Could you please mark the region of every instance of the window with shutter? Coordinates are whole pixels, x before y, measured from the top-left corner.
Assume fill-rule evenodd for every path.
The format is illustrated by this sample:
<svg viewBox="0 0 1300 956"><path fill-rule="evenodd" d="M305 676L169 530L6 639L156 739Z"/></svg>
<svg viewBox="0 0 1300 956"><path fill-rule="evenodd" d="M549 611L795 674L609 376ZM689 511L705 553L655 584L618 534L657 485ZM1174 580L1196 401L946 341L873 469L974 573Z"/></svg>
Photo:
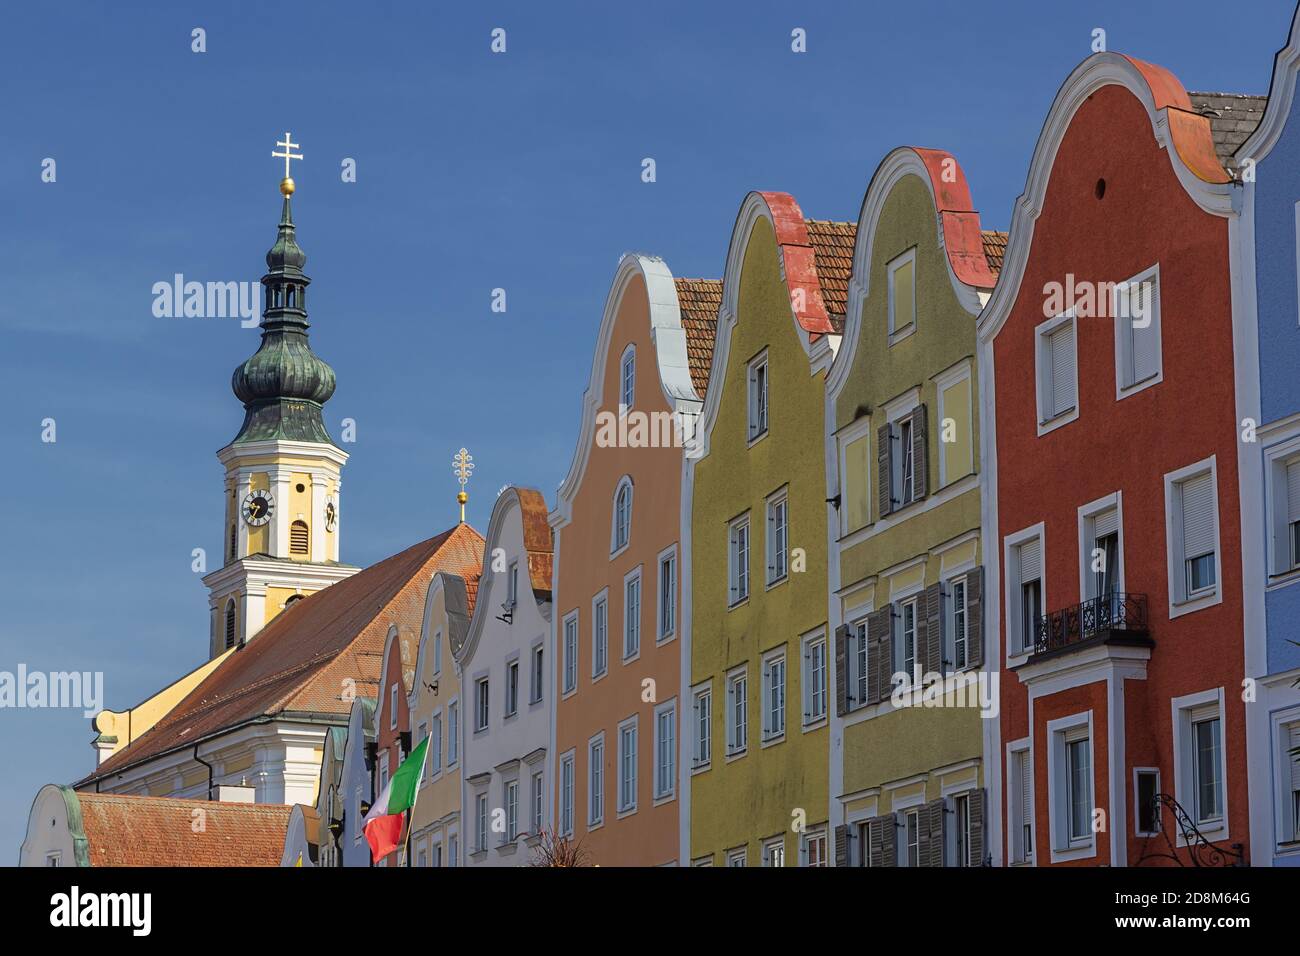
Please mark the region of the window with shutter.
<svg viewBox="0 0 1300 956"><path fill-rule="evenodd" d="M1037 329L1036 362L1039 426L1048 425L1074 411L1077 404L1077 372L1074 316L1068 315L1043 322Z"/></svg>
<svg viewBox="0 0 1300 956"><path fill-rule="evenodd" d="M305 555L309 553L309 533L308 526L303 520L295 520L290 527L290 554Z"/></svg>
<svg viewBox="0 0 1300 956"><path fill-rule="evenodd" d="M1300 722L1289 724L1288 731L1287 761L1284 765L1288 784L1283 788L1289 798L1289 807L1284 807L1283 812L1289 811L1292 819L1291 841L1300 841Z"/></svg>
<svg viewBox="0 0 1300 956"><path fill-rule="evenodd" d="M1123 392L1145 384L1153 384L1161 375L1161 336L1160 329L1158 271L1153 269L1141 275L1116 285L1114 299L1117 371L1119 397L1123 398Z"/></svg>
<svg viewBox="0 0 1300 956"><path fill-rule="evenodd" d="M231 600L226 605L224 625L225 631L225 648L228 649L234 647L237 639L237 627L236 606L235 601Z"/></svg>
<svg viewBox="0 0 1300 956"><path fill-rule="evenodd" d="M1182 556L1185 569L1185 597L1191 598L1214 590L1217 579L1215 544L1215 497L1212 477L1209 472L1181 481L1179 488L1179 498L1181 506Z"/></svg>
<svg viewBox="0 0 1300 956"><path fill-rule="evenodd" d="M749 520L746 516L731 524L729 531L729 606L737 604L748 598L749 594Z"/></svg>
<svg viewBox="0 0 1300 956"><path fill-rule="evenodd" d="M1020 597L1018 614L1014 620L1019 649L1026 652L1033 649L1039 620L1042 613L1041 541L1037 537L1021 543L1015 550L1018 575L1020 585L1019 592Z"/></svg>
<svg viewBox="0 0 1300 956"><path fill-rule="evenodd" d="M1293 461L1286 465L1286 481L1287 509L1286 516L1288 532L1287 537L1287 545L1289 549L1289 567L1293 568L1300 567L1300 461Z"/></svg>
<svg viewBox="0 0 1300 956"><path fill-rule="evenodd" d="M883 517L894 511L893 446L893 426L887 422L877 430L877 498L878 516Z"/></svg>
<svg viewBox="0 0 1300 956"><path fill-rule="evenodd" d="M911 428L911 500L915 501L925 498L928 493L928 466L926 405L920 404L910 414Z"/></svg>
<svg viewBox="0 0 1300 956"><path fill-rule="evenodd" d="M1052 417L1060 416L1074 407L1076 383L1075 376L1075 351L1073 325L1068 323L1050 336L1051 372Z"/></svg>

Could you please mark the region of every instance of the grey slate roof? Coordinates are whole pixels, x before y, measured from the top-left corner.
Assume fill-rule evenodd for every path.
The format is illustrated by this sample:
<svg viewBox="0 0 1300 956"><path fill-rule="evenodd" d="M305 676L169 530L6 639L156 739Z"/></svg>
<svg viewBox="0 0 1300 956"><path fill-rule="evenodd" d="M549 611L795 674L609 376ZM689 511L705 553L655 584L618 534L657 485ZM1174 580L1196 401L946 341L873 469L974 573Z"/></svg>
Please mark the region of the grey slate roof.
<svg viewBox="0 0 1300 956"><path fill-rule="evenodd" d="M1195 109L1210 119L1216 154L1220 161L1229 172L1233 172L1237 165L1234 154L1261 122L1267 98L1263 96L1225 93L1189 92L1189 97Z"/></svg>

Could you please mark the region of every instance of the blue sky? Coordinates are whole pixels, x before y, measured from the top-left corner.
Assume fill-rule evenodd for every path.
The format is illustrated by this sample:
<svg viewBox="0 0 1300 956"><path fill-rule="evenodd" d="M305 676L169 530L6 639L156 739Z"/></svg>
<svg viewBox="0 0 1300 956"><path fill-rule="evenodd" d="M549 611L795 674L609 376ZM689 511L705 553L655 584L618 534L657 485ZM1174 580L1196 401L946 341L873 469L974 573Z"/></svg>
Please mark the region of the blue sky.
<svg viewBox="0 0 1300 956"><path fill-rule="evenodd" d="M268 154L287 128L307 158L295 166L295 215L311 278L312 345L339 377L325 418L336 438L341 418L358 422L343 485L343 560L364 566L448 527L456 518L450 456L463 444L476 456L469 520L484 529L496 491L507 483L536 486L551 500L571 457L599 314L619 255L632 250L662 255L676 275L719 277L738 204L751 188L791 191L811 218L854 219L876 163L897 144L947 147L963 163L986 228L1007 228L1047 107L1101 26L1111 48L1170 67L1190 89L1263 93L1294 10L1286 0L1237 0L1230 13L1204 0L878 4L837 2L497 3L313 3L8 4L0 14L0 343L0 670L103 670L107 707L129 707L201 661L207 652L206 595L189 557L196 546L220 555L222 470L213 453L236 434L242 411L229 386L232 369L257 348L257 332L229 319L155 319L150 288L178 272L198 281L258 280L278 221L280 164ZM89 724L79 710L0 710L0 864L15 861L32 798L41 783L72 781L93 766ZM807 29L808 53L790 52L792 28ZM507 53L488 51L492 28L507 30ZM191 53L192 28L206 29L207 53ZM357 183L341 182L342 158L357 160ZM657 183L640 181L642 158L656 159ZM495 287L507 289L507 313L489 310ZM41 442L41 420L57 420L57 443ZM40 181L43 158L57 160L57 183Z"/></svg>

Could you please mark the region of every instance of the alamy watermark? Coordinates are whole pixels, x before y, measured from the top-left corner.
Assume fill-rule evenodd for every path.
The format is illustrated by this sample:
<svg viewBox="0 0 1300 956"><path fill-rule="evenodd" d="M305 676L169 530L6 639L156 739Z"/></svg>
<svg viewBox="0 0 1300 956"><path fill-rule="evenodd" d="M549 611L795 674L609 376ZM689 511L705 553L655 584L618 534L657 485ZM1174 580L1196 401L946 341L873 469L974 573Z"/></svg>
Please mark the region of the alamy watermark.
<svg viewBox="0 0 1300 956"><path fill-rule="evenodd" d="M29 672L25 664L19 663L16 672L0 671L0 708L82 708L84 717L93 717L102 710L103 688L103 672Z"/></svg>
<svg viewBox="0 0 1300 956"><path fill-rule="evenodd" d="M171 282L161 281L153 283L153 316L160 318L240 318L242 327L251 328L259 325L260 317L257 307L261 298L261 281L200 282L186 279L182 273L175 273Z"/></svg>

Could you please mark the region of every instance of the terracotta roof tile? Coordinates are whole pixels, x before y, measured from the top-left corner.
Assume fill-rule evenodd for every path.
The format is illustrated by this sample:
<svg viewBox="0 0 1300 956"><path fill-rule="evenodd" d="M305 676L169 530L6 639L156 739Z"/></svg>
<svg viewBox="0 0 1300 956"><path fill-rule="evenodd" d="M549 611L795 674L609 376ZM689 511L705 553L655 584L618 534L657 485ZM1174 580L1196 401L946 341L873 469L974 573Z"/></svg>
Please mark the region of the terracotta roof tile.
<svg viewBox="0 0 1300 956"><path fill-rule="evenodd" d="M1237 150L1254 131L1262 120L1267 100L1265 96L1223 93L1189 92L1188 96L1193 106L1200 114L1209 117L1216 155L1224 168L1231 172L1238 166L1233 156Z"/></svg>
<svg viewBox="0 0 1300 956"><path fill-rule="evenodd" d="M390 616L414 614L417 629L429 580L435 571L479 575L484 539L468 524L461 525L413 546L301 600L270 622L251 640L222 663L157 724L130 745L118 751L77 785L82 786L164 753L186 746L251 720L286 713L336 715L340 723L346 721L352 702L343 699L342 688L352 685L357 695L375 695Z"/></svg>
<svg viewBox="0 0 1300 956"><path fill-rule="evenodd" d="M85 792L77 794L91 866L109 867L160 866L165 867L252 866L278 866L281 861L292 806L283 805L235 803ZM203 826L196 831L195 820L202 819ZM195 810L202 810L202 818L196 818Z"/></svg>
<svg viewBox="0 0 1300 956"><path fill-rule="evenodd" d="M810 241L813 247L818 278L824 303L832 323L840 333L843 329L843 322L847 307L847 292L851 274L857 225L853 222L842 222L807 219L806 224Z"/></svg>
<svg viewBox="0 0 1300 956"><path fill-rule="evenodd" d="M711 370L713 351L716 334L716 325L722 297L722 281L715 279L691 279L675 278L675 282L682 322L686 337L689 368L697 396L702 400L705 394Z"/></svg>
<svg viewBox="0 0 1300 956"><path fill-rule="evenodd" d="M1009 233L1005 232L985 230L981 232L984 254L992 271L995 275L1000 274L1008 242Z"/></svg>

